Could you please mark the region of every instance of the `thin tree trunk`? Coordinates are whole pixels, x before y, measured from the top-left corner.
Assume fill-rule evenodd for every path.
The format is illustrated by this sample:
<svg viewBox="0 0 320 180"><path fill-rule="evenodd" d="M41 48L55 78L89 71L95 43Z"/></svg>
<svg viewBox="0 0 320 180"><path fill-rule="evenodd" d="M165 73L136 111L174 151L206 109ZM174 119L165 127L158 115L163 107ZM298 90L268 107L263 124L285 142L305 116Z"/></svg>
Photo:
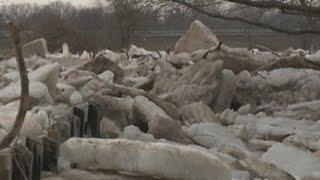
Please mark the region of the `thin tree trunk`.
<svg viewBox="0 0 320 180"><path fill-rule="evenodd" d="M8 21L8 27L10 31L12 38L14 42L16 53L16 59L19 69L20 74L21 92L21 99L19 108L17 116L13 126L9 133L7 134L0 144L0 150L1 150L10 146L10 145L16 138L19 134L21 130L29 105L29 82L27 74L27 72L24 60L22 50L22 45L20 39L20 32L21 30L18 24L10 21L9 23Z"/></svg>

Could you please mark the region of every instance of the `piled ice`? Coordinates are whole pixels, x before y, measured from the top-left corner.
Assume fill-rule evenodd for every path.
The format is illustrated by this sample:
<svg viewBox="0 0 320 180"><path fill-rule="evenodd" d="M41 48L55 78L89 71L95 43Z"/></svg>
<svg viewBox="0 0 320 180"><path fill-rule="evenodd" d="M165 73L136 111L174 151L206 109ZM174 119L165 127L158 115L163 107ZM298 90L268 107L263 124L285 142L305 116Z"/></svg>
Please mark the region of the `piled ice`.
<svg viewBox="0 0 320 180"><path fill-rule="evenodd" d="M43 174L43 179L181 179L189 180L208 179L230 180L235 179L297 179L320 178L320 79L319 52L310 56L307 52L290 49L284 52L266 52L241 48L232 48L220 43L218 38L200 21L195 21L189 30L177 43L172 53L156 52L146 50L132 45L126 53L114 52L110 50L103 50L95 56L86 51L80 56L72 54L66 44L63 45L63 53L48 54L44 38L27 44L24 50L30 85L31 107L27 115L18 143L25 145L24 138L49 136L61 145L56 174ZM12 126L18 109L20 93L19 73L14 58L0 61L0 140L4 137ZM86 124L83 128L91 131L75 129L72 124L72 117L77 109L85 109L83 116ZM98 125L90 124L96 118L89 109L94 105L100 109ZM70 127L67 135L58 130L63 126ZM75 134L76 130L82 131L83 135Z"/></svg>

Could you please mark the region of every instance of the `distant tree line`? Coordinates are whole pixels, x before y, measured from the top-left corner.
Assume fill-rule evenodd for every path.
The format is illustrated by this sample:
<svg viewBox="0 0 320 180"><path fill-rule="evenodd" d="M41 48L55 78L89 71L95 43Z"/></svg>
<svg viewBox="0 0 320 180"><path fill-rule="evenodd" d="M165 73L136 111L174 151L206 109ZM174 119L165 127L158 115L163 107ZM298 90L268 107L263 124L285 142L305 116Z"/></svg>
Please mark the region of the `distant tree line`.
<svg viewBox="0 0 320 180"><path fill-rule="evenodd" d="M174 28L180 28L179 25L187 24L191 22L191 18L186 18L187 16L174 12L170 13L165 17L159 17L161 16L159 11L149 6L138 6L139 0L122 0L124 1L113 0L110 6L106 7L100 6L89 8L75 8L72 4L59 1L43 6L31 4L16 4L8 6L2 6L0 10L1 14L0 29L5 29L5 21L9 19L13 20L17 20L21 23L23 30L32 33L28 34L27 41L41 37L45 38L48 42L49 50L53 52L58 50L64 42L68 43L73 52L80 52L84 50L96 51L107 48L117 50L128 46L134 30L146 30L164 26ZM171 18L178 15L184 19L179 19L179 23L172 21L178 18Z"/></svg>
<svg viewBox="0 0 320 180"><path fill-rule="evenodd" d="M76 8L72 4L57 1L47 5L23 4L15 4L7 6L0 6L0 30L5 28L5 20L18 20L22 26L24 31L28 32L25 41L29 41L41 37L45 38L48 42L49 50L53 52L60 50L62 44L65 42L69 44L72 52L82 52L83 50L96 51L108 48L114 50L118 50L122 48L127 48L132 41L133 37L135 31L164 30L168 31L173 30L186 30L192 21L199 19L213 29L259 29L259 27L240 22L232 22L217 18L213 18L195 8L187 8L178 3L174 3L169 6L158 6L155 0L110 0L110 5L106 7L98 4L90 8ZM291 29L301 25L302 21L291 16L265 16L265 13L259 14L254 11L245 9L250 21L253 18L263 19L263 22L272 21L273 23L294 22L286 25L286 28ZM237 13L242 14L245 12L237 10L233 12L233 17ZM251 12L255 16L249 16ZM304 24L304 27L309 27Z"/></svg>

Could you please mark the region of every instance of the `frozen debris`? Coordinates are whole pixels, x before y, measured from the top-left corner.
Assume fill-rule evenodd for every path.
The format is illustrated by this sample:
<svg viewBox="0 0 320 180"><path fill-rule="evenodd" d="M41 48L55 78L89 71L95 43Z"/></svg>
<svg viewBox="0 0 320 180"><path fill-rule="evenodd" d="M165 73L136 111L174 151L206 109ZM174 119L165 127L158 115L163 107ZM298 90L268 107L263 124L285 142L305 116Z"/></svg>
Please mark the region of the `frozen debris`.
<svg viewBox="0 0 320 180"><path fill-rule="evenodd" d="M61 173L57 176L44 178L43 180L157 180L157 178L147 177L143 176L139 176L127 174L120 174L116 172L108 172L96 171L92 171L76 169L71 169Z"/></svg>
<svg viewBox="0 0 320 180"><path fill-rule="evenodd" d="M320 65L320 51L318 51L314 54L310 55L306 57L307 60Z"/></svg>
<svg viewBox="0 0 320 180"><path fill-rule="evenodd" d="M305 151L300 150L294 147L282 145L283 144L276 144L271 147L262 157L263 160L267 162L271 163L277 166L278 167L283 169L289 173L294 177L297 179L301 179L312 174L316 172L319 172L320 168L320 160L318 159L310 153Z"/></svg>
<svg viewBox="0 0 320 180"><path fill-rule="evenodd" d="M19 72L17 71L14 71L7 73L2 76L4 77L11 81L11 82L15 82L19 80L20 79L19 74Z"/></svg>
<svg viewBox="0 0 320 180"><path fill-rule="evenodd" d="M104 117L105 117L113 121L116 125L122 129L131 124L131 114L133 107L134 101L135 100L129 97L124 97L122 98L110 96L104 95L106 96L95 96L90 99L93 102L98 103L101 107L102 108Z"/></svg>
<svg viewBox="0 0 320 180"><path fill-rule="evenodd" d="M193 63L193 58L192 58L190 53L182 52L184 53L175 54L168 56L166 60L170 63L174 65L175 67L180 68L184 66L187 66Z"/></svg>
<svg viewBox="0 0 320 180"><path fill-rule="evenodd" d="M233 125L239 114L236 112L232 110L228 109L227 109L219 115L220 122L224 125Z"/></svg>
<svg viewBox="0 0 320 180"><path fill-rule="evenodd" d="M48 53L47 43L45 39L41 38L39 39L37 39L28 43L23 46L23 55L26 57L33 56L31 55L36 55L40 57L45 58Z"/></svg>
<svg viewBox="0 0 320 180"><path fill-rule="evenodd" d="M4 75L0 74L0 90L7 86L11 83L11 80L9 79Z"/></svg>
<svg viewBox="0 0 320 180"><path fill-rule="evenodd" d="M279 69L268 72L267 71L259 72L259 75L251 77L243 73L237 77L238 79L236 85L237 85L236 94L237 100L239 104L250 104L255 108L257 104L261 104L264 106L270 106L270 108L266 108L272 112L278 111L290 104L300 103L314 100L319 99L320 93L318 90L320 87L320 72L315 70L307 69L294 69L291 68L287 69Z"/></svg>
<svg viewBox="0 0 320 180"><path fill-rule="evenodd" d="M256 155L251 152L242 150L228 145L221 147L220 150L222 152L233 156L239 160L240 169L246 170L247 171L251 174L257 177L264 179L277 179L290 180L294 180L293 176L292 176L285 171L274 165L270 163L263 160Z"/></svg>
<svg viewBox="0 0 320 180"><path fill-rule="evenodd" d="M122 68L120 68L117 64L107 57L102 54L101 54L98 56L93 60L88 61L82 65L83 66L79 68L82 70L84 70L93 72L97 74L100 74L108 70L114 73L114 81L121 84L123 77L124 72Z"/></svg>
<svg viewBox="0 0 320 180"><path fill-rule="evenodd" d="M316 172L314 174L310 175L307 176L302 179L303 180L319 180L320 178L320 171Z"/></svg>
<svg viewBox="0 0 320 180"><path fill-rule="evenodd" d="M152 136L154 135L143 133L138 127L132 126L127 126L126 128L125 126L123 133L120 134L119 138L122 138L132 140L147 142L156 142L156 139Z"/></svg>
<svg viewBox="0 0 320 180"><path fill-rule="evenodd" d="M39 110L38 112L34 113L31 111L29 112L32 112L34 114L34 118L37 119L43 130L49 129L51 128L50 125L51 127L51 122L49 118L48 112L43 110Z"/></svg>
<svg viewBox="0 0 320 180"><path fill-rule="evenodd" d="M35 81L40 82L44 84L48 87L48 90L53 100L54 99L56 98L56 87L60 70L60 65L57 63L53 63L39 68L36 70L28 74L30 81Z"/></svg>
<svg viewBox="0 0 320 180"><path fill-rule="evenodd" d="M75 106L84 102L82 95L77 91L76 91L74 92L73 92L69 98L69 101L72 106Z"/></svg>
<svg viewBox="0 0 320 180"><path fill-rule="evenodd" d="M155 118L155 119L149 122L148 125L148 133L153 135L155 138L159 139L163 138L170 141L177 142L181 143L188 144L192 143L182 131L181 122L173 120L174 119L168 118L163 118L165 119L159 118Z"/></svg>
<svg viewBox="0 0 320 180"><path fill-rule="evenodd" d="M238 110L238 114L241 115L245 115L249 114L252 110L252 108L251 104L246 104L248 105L241 106Z"/></svg>
<svg viewBox="0 0 320 180"><path fill-rule="evenodd" d="M93 79L89 81L85 83L85 84L78 88L79 90L79 92L83 97L86 100L93 96L94 95L99 91L105 87L105 84L103 82L96 79ZM80 79L81 81L84 80L86 81L89 80L85 78L92 78L90 77L85 77L84 79ZM78 81L77 83L79 83Z"/></svg>
<svg viewBox="0 0 320 180"><path fill-rule="evenodd" d="M262 53L260 52L259 49L251 49L250 52L255 55Z"/></svg>
<svg viewBox="0 0 320 180"><path fill-rule="evenodd" d="M52 126L52 120L60 120L64 121L67 120L70 107L66 104L64 104L60 103L62 104L57 104L53 106L35 106L29 111L33 113L33 114L37 114L37 112L45 111L48 116L51 124Z"/></svg>
<svg viewBox="0 0 320 180"><path fill-rule="evenodd" d="M142 96L137 96L135 99L135 101L133 107L133 114L136 120L143 121L139 123L143 123L147 124L151 121L157 118L167 119L171 119L165 112L154 103L150 101L146 98Z"/></svg>
<svg viewBox="0 0 320 180"><path fill-rule="evenodd" d="M67 84L77 89L78 89L87 83L94 78L95 74L91 72L87 71L77 70L72 70L66 74L64 78Z"/></svg>
<svg viewBox="0 0 320 180"><path fill-rule="evenodd" d="M320 107L320 100L316 100L314 101L306 102L294 104L287 106L288 107L284 110L272 113L275 115L273 116L281 117L297 119L304 119L309 120L316 121L320 119L320 114L318 110Z"/></svg>
<svg viewBox="0 0 320 180"><path fill-rule="evenodd" d="M44 132L43 131L41 124L45 124L47 120L45 116L40 116L36 114L30 113L32 112L27 112L25 120L20 134L25 137L35 137L40 135ZM18 112L19 102L17 101L13 101L15 102L10 103L5 106L0 107L0 126L8 132L10 131L13 126L14 121Z"/></svg>
<svg viewBox="0 0 320 180"><path fill-rule="evenodd" d="M319 131L320 125L316 123L311 121L301 120L296 120L284 118L274 118L270 117L260 118L261 119L251 117L250 119L249 116L245 123L246 129L248 134L250 138L253 138L269 140L273 140L282 142L282 140L289 136L294 134L311 137L320 138L320 133Z"/></svg>
<svg viewBox="0 0 320 180"><path fill-rule="evenodd" d="M178 121L173 120L170 116L169 116L159 107L154 103L150 101L146 98L142 96L138 96L135 98L135 102L133 108L133 115L135 120L135 124L143 130L146 131L151 134L157 139L164 138L168 140L176 141L181 142L188 142L187 138L186 138L182 132L181 127L181 123Z"/></svg>
<svg viewBox="0 0 320 180"><path fill-rule="evenodd" d="M81 60L89 60L93 58L91 54L86 51L83 51L82 55L80 57Z"/></svg>
<svg viewBox="0 0 320 180"><path fill-rule="evenodd" d="M123 84L124 84L129 87L133 87L137 86L140 82L147 81L147 78L145 77L127 77L123 79Z"/></svg>
<svg viewBox="0 0 320 180"><path fill-rule="evenodd" d="M280 143L275 141L269 140L254 139L250 139L248 143L248 146L252 149L256 151L261 151L265 152L273 145L278 143Z"/></svg>
<svg viewBox="0 0 320 180"><path fill-rule="evenodd" d="M189 29L184 36L179 39L176 44L174 50L174 54L178 54L184 52L188 52L190 53L197 50L202 49L209 49L214 46L218 44L219 42L218 38L212 33L210 29L201 22L197 20L196 19L191 25Z"/></svg>
<svg viewBox="0 0 320 180"><path fill-rule="evenodd" d="M231 104L233 99L233 97L236 87L235 88L235 83L236 77L232 71L228 70L223 70L222 76L220 80L220 84L218 87L218 94L213 101L212 107L214 112L216 113L220 113L227 109L231 108Z"/></svg>
<svg viewBox="0 0 320 180"><path fill-rule="evenodd" d="M69 85L65 83L57 83L57 100L58 102L69 103L69 100L70 96L77 90L74 87Z"/></svg>
<svg viewBox="0 0 320 180"><path fill-rule="evenodd" d="M127 53L128 53L129 57L130 58L134 59L146 57L151 56L153 56L153 52L148 51L143 48L138 48L138 47L134 45L130 45L130 47Z"/></svg>
<svg viewBox="0 0 320 180"><path fill-rule="evenodd" d="M213 149L209 149L208 152L216 156L222 161L226 163L228 165L234 169L237 169L239 167L238 164L238 160L232 156L231 155L219 152L219 149L217 148L211 148ZM197 147L201 148L199 146L195 146L193 147ZM206 148L205 151L207 150Z"/></svg>
<svg viewBox="0 0 320 180"><path fill-rule="evenodd" d="M183 106L179 108L179 113L182 121L184 125L189 126L190 126L193 124L209 122L221 123L217 116L213 113L209 106L208 106L201 102L196 102L198 103L193 103Z"/></svg>
<svg viewBox="0 0 320 180"><path fill-rule="evenodd" d="M207 148L218 148L227 144L243 149L246 149L246 145L239 139L235 137L232 133L223 127L218 124L214 123L202 123L200 124L195 124L188 128L183 129L186 135L202 146L206 147Z"/></svg>
<svg viewBox="0 0 320 180"><path fill-rule="evenodd" d="M109 119L104 117L101 121L100 128L100 136L103 138L115 138L119 137L120 133L121 135L121 131L120 129L115 123L115 122Z"/></svg>
<svg viewBox="0 0 320 180"><path fill-rule="evenodd" d="M30 95L35 98L38 99L43 99L46 101L41 101L51 104L53 104L56 97L56 86L58 78L60 66L57 64L51 64L42 67L28 74L30 82L29 88L30 90ZM0 91L0 102L1 102L5 104L17 99L20 95L20 84L21 83L17 82L11 84Z"/></svg>
<svg viewBox="0 0 320 180"><path fill-rule="evenodd" d="M53 99L49 93L47 86L45 84L38 82L31 81L29 84L29 91L30 97L32 97L38 101L37 103L45 104L49 104L53 105L54 103ZM7 86L1 90L0 91L0 102L3 102L1 103L6 104L16 100L19 99L21 91L20 83L15 83L8 86Z"/></svg>
<svg viewBox="0 0 320 180"><path fill-rule="evenodd" d="M281 57L276 60L275 61L275 62L269 64L259 69L260 71L264 70L267 71L271 71L276 69L287 68L306 69L320 70L320 68L319 64L317 64L311 61L308 61L306 58L298 56L295 56L291 57Z"/></svg>
<svg viewBox="0 0 320 180"><path fill-rule="evenodd" d="M207 60L214 61L219 60L223 60L224 64L224 68L232 70L235 74L237 74L244 70L253 71L254 71L266 66L271 63L277 60L278 57L274 56L266 55L260 54L262 55L255 55L251 53L248 49L242 48L231 48L225 45L222 45L219 50L211 51L210 52L207 56Z"/></svg>
<svg viewBox="0 0 320 180"><path fill-rule="evenodd" d="M232 180L251 180L251 176L249 172L245 171L242 171L236 170L232 172Z"/></svg>
<svg viewBox="0 0 320 180"><path fill-rule="evenodd" d="M63 56L67 57L70 56L71 53L70 52L69 47L67 43L63 43L62 48L62 52Z"/></svg>
<svg viewBox="0 0 320 180"><path fill-rule="evenodd" d="M143 80L140 81L133 86L134 88L141 89L148 91L148 90L152 89L153 84L157 75L158 74L153 74L149 75L150 76L144 78L143 76Z"/></svg>
<svg viewBox="0 0 320 180"><path fill-rule="evenodd" d="M287 49L280 53L281 56L283 57L287 57L289 56L294 57L301 56L299 57L304 57L308 55L309 55L309 51L308 51L301 49L295 49L291 47Z"/></svg>
<svg viewBox="0 0 320 180"><path fill-rule="evenodd" d="M61 149L62 154L59 158L59 174L42 178L63 180L72 179L162 179L289 179L296 177L307 180L319 177L320 137L320 90L320 66L315 62L319 52L311 56L307 51L290 49L286 52L275 52L264 47L265 52L254 49L232 48L222 44L202 23L195 21L186 35L179 40L173 54L160 51L150 51L134 46L120 53L109 50L100 51L95 58L92 53L84 52L81 57L68 51L65 45L64 53L46 54L42 59L36 52L42 52L41 48L25 59L30 81L30 108L18 142L22 142L25 136L37 137L47 135L58 140L55 130L66 132L70 130L69 122L73 106L87 107L88 103L93 104L100 108L101 119L99 136L106 139L72 139L66 142ZM19 76L17 64L14 58L0 61L0 139L11 129L19 104ZM70 169L75 166L88 171ZM70 137L65 134L63 142ZM111 141L107 138L119 138ZM94 117L90 114L88 120Z"/></svg>
<svg viewBox="0 0 320 180"><path fill-rule="evenodd" d="M120 63L119 62L121 58L121 55L118 53L116 53L108 49L104 50L98 53L97 56L97 57L101 55L102 55L107 58L109 58L112 62L116 63Z"/></svg>
<svg viewBox="0 0 320 180"><path fill-rule="evenodd" d="M113 83L114 75L114 73L110 71L106 71L102 73L97 76L104 81L109 83Z"/></svg>
<svg viewBox="0 0 320 180"><path fill-rule="evenodd" d="M188 67L180 74L177 72L172 74L171 71L167 71L162 72L158 76L155 81L154 87L151 92L151 93L159 95L163 99L179 106L187 105L188 104L201 101L209 106L217 95L217 91L216 89L219 85L220 77L222 73L223 66L223 62L221 61L212 62L208 61L201 61Z"/></svg>
<svg viewBox="0 0 320 180"><path fill-rule="evenodd" d="M298 135L294 135L289 137L285 139L284 138L283 144L294 146L299 148L308 150L314 152L320 150L320 138L311 137Z"/></svg>
<svg viewBox="0 0 320 180"><path fill-rule="evenodd" d="M229 167L212 154L189 147L162 143L147 143L138 141L120 140L88 139L71 139L62 145L61 150L61 156L67 160L84 168L94 168L102 170L107 170L120 171L145 175L153 177L157 177L169 179L175 179L196 180L201 179L206 180L210 180L214 177L220 180L231 180L231 171Z"/></svg>
<svg viewBox="0 0 320 180"><path fill-rule="evenodd" d="M56 62L54 63L58 63L65 69L70 69L75 68L80 65L87 60L82 59L77 55L71 54L68 56L66 56L60 53L56 54L47 54L46 60L47 58L50 62L51 63ZM88 60L90 60L89 58Z"/></svg>

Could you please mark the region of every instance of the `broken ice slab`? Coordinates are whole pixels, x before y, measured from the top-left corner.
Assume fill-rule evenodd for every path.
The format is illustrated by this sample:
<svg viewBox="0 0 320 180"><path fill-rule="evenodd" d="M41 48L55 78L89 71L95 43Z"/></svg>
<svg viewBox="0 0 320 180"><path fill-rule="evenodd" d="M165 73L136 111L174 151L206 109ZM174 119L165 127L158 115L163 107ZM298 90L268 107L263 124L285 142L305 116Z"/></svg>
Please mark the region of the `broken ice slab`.
<svg viewBox="0 0 320 180"><path fill-rule="evenodd" d="M48 171L55 172L57 171L58 158L59 154L59 143L55 140L48 137L45 137L41 140L43 140L43 159L42 168L44 171Z"/></svg>
<svg viewBox="0 0 320 180"><path fill-rule="evenodd" d="M90 103L88 107L88 116L86 125L85 130L85 134L89 136L90 137L99 138L100 134L100 130L101 114L101 108L100 106L96 104Z"/></svg>
<svg viewBox="0 0 320 180"><path fill-rule="evenodd" d="M29 150L32 151L33 156L32 171L32 180L40 180L41 178L42 167L43 153L43 146L42 139L40 138L29 138L29 136L26 140L26 145Z"/></svg>
<svg viewBox="0 0 320 180"><path fill-rule="evenodd" d="M74 116L71 122L72 124L73 122L71 130L74 133L70 133L76 137L84 137L85 125L86 119L85 115L86 115L84 110L78 107L74 107L73 110L73 116ZM76 118L74 117L78 117L78 119Z"/></svg>
<svg viewBox="0 0 320 180"><path fill-rule="evenodd" d="M71 114L70 120L71 136L72 137L81 137L81 122L79 117L72 115Z"/></svg>

